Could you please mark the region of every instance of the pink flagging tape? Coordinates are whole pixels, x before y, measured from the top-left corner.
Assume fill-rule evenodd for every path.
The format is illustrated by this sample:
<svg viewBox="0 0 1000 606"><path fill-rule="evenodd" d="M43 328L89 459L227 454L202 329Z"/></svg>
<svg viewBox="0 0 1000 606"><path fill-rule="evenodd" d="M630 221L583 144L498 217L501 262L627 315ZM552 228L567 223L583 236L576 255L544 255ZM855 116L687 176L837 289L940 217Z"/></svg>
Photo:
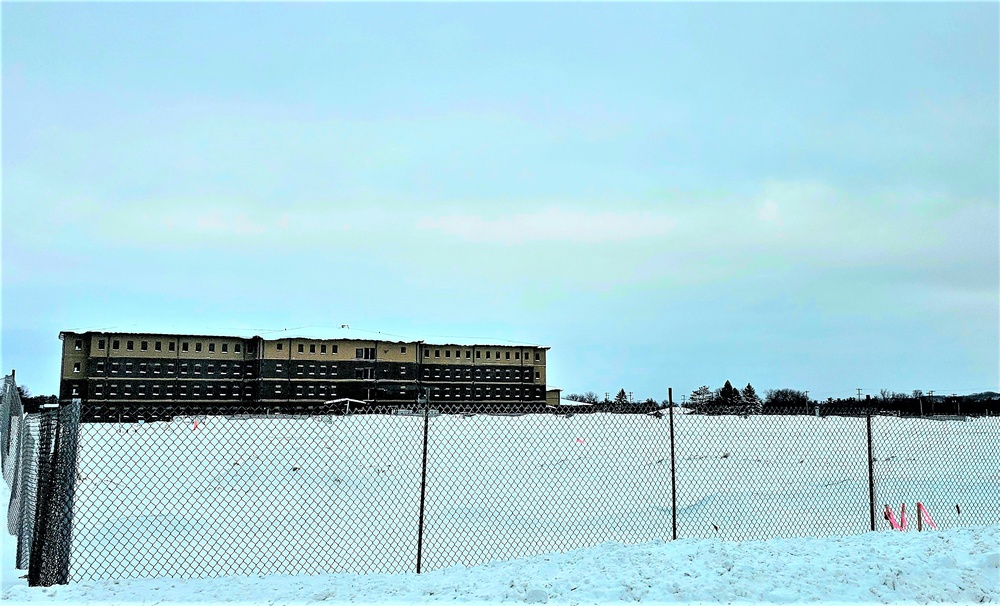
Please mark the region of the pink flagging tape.
<svg viewBox="0 0 1000 606"><path fill-rule="evenodd" d="M900 517L900 523L899 523L901 531L906 531L907 529L906 509L906 505L904 502L901 506Z"/></svg>
<svg viewBox="0 0 1000 606"><path fill-rule="evenodd" d="M885 507L885 515L890 524L891 528L894 530L901 530L900 526L895 517L893 510L887 504Z"/></svg>
<svg viewBox="0 0 1000 606"><path fill-rule="evenodd" d="M920 515L924 523L925 523L933 529L937 530L936 524L933 521L927 509L923 504L918 502L917 504L918 510L918 515Z"/></svg>

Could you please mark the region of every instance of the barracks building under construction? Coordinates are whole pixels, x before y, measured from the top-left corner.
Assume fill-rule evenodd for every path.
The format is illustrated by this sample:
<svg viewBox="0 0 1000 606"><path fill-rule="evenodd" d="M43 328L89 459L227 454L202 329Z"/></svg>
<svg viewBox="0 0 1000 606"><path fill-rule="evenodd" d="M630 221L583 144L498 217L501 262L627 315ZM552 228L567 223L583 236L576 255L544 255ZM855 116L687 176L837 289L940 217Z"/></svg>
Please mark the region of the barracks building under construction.
<svg viewBox="0 0 1000 606"><path fill-rule="evenodd" d="M430 407L441 411L519 413L539 411L546 407L546 346L465 345L349 339L278 338L100 332L61 332L62 348L60 400L82 399L83 421L155 420L180 415L202 414L267 413L301 414L340 413L345 407L334 402L348 402L350 412L364 413L416 408L420 391L429 395ZM552 389L548 397L558 404L558 392Z"/></svg>

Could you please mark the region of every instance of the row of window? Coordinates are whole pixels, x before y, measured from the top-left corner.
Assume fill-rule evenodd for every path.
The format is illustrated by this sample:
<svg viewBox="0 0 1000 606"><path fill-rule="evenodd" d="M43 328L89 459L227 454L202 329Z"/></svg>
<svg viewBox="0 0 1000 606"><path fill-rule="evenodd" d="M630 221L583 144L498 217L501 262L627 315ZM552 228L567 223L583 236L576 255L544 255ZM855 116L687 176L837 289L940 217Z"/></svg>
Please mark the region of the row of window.
<svg viewBox="0 0 1000 606"><path fill-rule="evenodd" d="M295 367L297 377L306 375L313 376L338 376L337 364L312 364L298 363ZM284 363L278 361L275 366L275 372L280 376L284 374Z"/></svg>
<svg viewBox="0 0 1000 606"><path fill-rule="evenodd" d="M375 359L375 347L356 348L356 359ZM196 341L194 345L194 352L202 352L205 344L209 353L215 353L217 343ZM309 354L328 354L328 345L311 343L309 347ZM465 359L472 359L472 349L456 349L453 356L457 359L463 357L463 350ZM513 359L521 360L521 351L503 351L504 359L510 360L513 352ZM501 350L494 351L485 350L485 359L501 359ZM146 351L150 350L150 340L139 340L139 351ZM121 350L121 339L112 339L111 344L111 350ZM130 352L135 350L135 340L125 340L125 349ZM152 347L154 351L163 351L163 341L152 341ZM107 339L99 339L97 349L105 351L107 344ZM176 352L176 341L167 341L167 351ZM83 339L76 339L74 345L77 351L83 350ZM233 353L242 353L242 343L233 343ZM338 354L338 344L329 344L329 354ZM188 352L190 348L190 342L185 341L180 343L182 352ZM221 353L229 353L229 343L220 343ZM443 354L445 358L451 358L454 350L444 349ZM305 344L301 343L297 345L297 353L305 353ZM442 355L442 349L433 349L434 357L439 359ZM431 358L431 348L424 348L424 357ZM279 352L283 350L283 342L276 342L276 348ZM482 358L483 350L475 350L476 359ZM540 352L535 352L534 357L535 361L540 361L541 356ZM400 346L400 354L406 354L407 346ZM529 359L529 353L525 351L524 359Z"/></svg>
<svg viewBox="0 0 1000 606"><path fill-rule="evenodd" d="M130 383L123 384L115 383L95 383L93 387L93 396L99 398L105 397L114 398L120 395L124 397L147 397L173 397L175 393L182 398L190 397L195 398L202 397L241 398L241 384L211 383L189 386L183 384L175 387L173 383L168 382L163 384L153 383L154 384L139 383L134 385ZM253 396L252 386L246 385L243 390L242 395L249 398ZM73 395L78 395L77 386L73 386Z"/></svg>
<svg viewBox="0 0 1000 606"><path fill-rule="evenodd" d="M529 387L522 388L518 387L479 386L475 387L466 386L453 388L447 387L433 387L431 399L457 399L461 398L470 399L473 395L477 399L517 399L537 397L541 398L541 388L533 389Z"/></svg>
<svg viewBox="0 0 1000 606"><path fill-rule="evenodd" d="M476 379L516 381L532 381L532 369L524 369L523 376L520 368L508 369L492 368L458 367L454 368L433 366L435 367L423 367L423 379L438 378L453 379ZM534 371L534 379L540 379L540 371Z"/></svg>
<svg viewBox="0 0 1000 606"><path fill-rule="evenodd" d="M491 354L495 354L495 359L501 360L501 351L492 352L485 349L485 359L492 359ZM454 358L459 359L463 357L463 350L456 349L454 352ZM452 358L452 349L443 349L444 358ZM472 350L464 349L464 359L472 359ZM434 358L442 358L442 349L434 349ZM424 348L424 355L425 359L431 357L431 348ZM475 356L476 360L482 358L483 350L475 350ZM521 359L521 351L513 351L514 356L513 359L517 360ZM504 359L511 360L511 351L504 351ZM535 361L540 361L541 357L540 352L535 352L534 357ZM524 359L529 360L529 353L525 351Z"/></svg>
<svg viewBox="0 0 1000 606"><path fill-rule="evenodd" d="M176 386L172 383L158 384L139 383L135 384L104 383L98 382L93 385L93 396L97 398L136 397L174 397L175 392L179 398L232 398L237 399L241 397L241 384L214 383L189 385L183 384ZM502 399L541 398L541 388L501 387L488 385L472 387L433 387L432 392L432 399L457 399L461 398L492 399ZM295 385L294 396L312 396L331 397L337 395L335 384L321 384ZM284 396L284 386L280 383L273 386L275 396ZM253 398L252 386L243 386L242 397ZM404 400L411 392L400 386L399 393ZM72 396L79 396L79 385L72 385Z"/></svg>
<svg viewBox="0 0 1000 606"><path fill-rule="evenodd" d="M139 340L139 351L150 351L150 341L146 340ZM156 340L152 342L152 347L153 351L163 351L163 341ZM112 339L111 344L111 350L121 350L121 339ZM125 340L125 349L128 351L135 351L135 340ZM107 345L107 339L98 339L97 350L105 350ZM173 352L176 351L176 341L167 341L167 351ZM82 350L83 344L83 339L75 339L74 348L78 351ZM216 342L207 342L207 348L209 353L216 352ZM233 353L242 353L242 343L233 343ZM197 353L203 351L203 343L199 341L194 343L194 349ZM220 343L221 353L229 353L229 343ZM186 352L190 350L190 342L181 342L181 351Z"/></svg>
<svg viewBox="0 0 1000 606"><path fill-rule="evenodd" d="M180 374L188 374L189 370L196 375L201 375L203 370L209 375L216 374L217 367L220 375L240 376L243 366L239 363L219 363L218 368L215 363L197 363L191 364L187 362L150 363L142 362L137 363L112 361L107 365L104 360L97 360L94 374L103 374L107 368L110 375L125 374L160 374L165 370L166 374L172 375L179 366ZM81 372L81 363L75 361L72 372ZM251 365L246 365L246 376L253 376Z"/></svg>

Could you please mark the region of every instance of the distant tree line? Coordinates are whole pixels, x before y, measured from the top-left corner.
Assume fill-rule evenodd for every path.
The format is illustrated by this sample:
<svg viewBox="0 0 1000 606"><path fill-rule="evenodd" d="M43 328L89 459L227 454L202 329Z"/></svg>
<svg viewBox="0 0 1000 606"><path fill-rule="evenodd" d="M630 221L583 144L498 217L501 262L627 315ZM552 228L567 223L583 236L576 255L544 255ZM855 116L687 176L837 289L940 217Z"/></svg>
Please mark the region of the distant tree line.
<svg viewBox="0 0 1000 606"><path fill-rule="evenodd" d="M762 398L749 382L743 389L737 389L727 380L723 386L714 390L704 385L692 391L684 405L690 413L724 415L780 414L818 414L822 415L871 413L907 416L960 415L971 416L1000 415L1000 393L990 391L963 396L931 394L916 390L906 393L882 389L877 396L867 395L862 398L828 398L823 401L811 399L806 391L789 388L767 389ZM591 405L594 411L623 412L649 412L670 406L668 401L657 402L653 397L635 402L622 388L612 399L609 394L602 397L592 391L568 394L565 399ZM683 405L674 401L675 406Z"/></svg>

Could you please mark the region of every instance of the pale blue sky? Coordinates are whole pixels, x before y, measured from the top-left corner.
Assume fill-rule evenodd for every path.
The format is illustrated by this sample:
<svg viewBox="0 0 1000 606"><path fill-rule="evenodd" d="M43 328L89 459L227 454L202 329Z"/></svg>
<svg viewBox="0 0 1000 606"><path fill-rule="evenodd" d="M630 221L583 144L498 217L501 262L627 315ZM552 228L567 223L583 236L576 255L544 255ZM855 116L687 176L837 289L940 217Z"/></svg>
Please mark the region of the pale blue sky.
<svg viewBox="0 0 1000 606"><path fill-rule="evenodd" d="M1000 388L1000 346L998 4L65 4L2 5L3 250L2 363L37 393L56 390L60 329L117 328L122 330L252 332L256 329L350 324L352 329L432 339L442 335L481 336L550 346L549 383L571 392L628 390L662 400L671 385L677 397L705 383L804 388L817 397L854 395L855 388L968 392Z"/></svg>

